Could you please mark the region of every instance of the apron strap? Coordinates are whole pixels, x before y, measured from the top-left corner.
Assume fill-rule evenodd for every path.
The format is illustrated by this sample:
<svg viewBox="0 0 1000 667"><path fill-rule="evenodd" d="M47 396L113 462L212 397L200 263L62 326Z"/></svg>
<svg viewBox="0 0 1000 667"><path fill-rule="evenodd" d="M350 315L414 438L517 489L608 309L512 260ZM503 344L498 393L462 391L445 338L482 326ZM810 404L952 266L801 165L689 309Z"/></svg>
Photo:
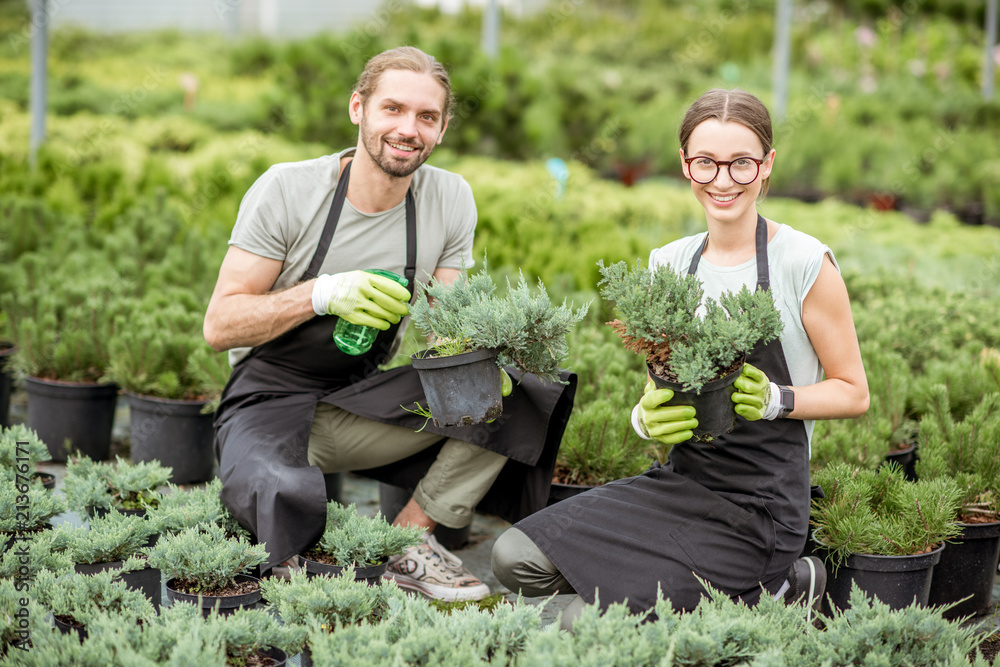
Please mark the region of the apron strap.
<svg viewBox="0 0 1000 667"><path fill-rule="evenodd" d="M350 176L352 161L345 166L339 179L332 203L319 241L309 266L300 279L301 282L315 278L318 274L327 254L339 220L346 197ZM412 298L415 289L416 249L416 229L415 200L411 186L406 193L406 222L407 254L404 275L408 281L408 290Z"/></svg>
<svg viewBox="0 0 1000 667"><path fill-rule="evenodd" d="M755 235L755 242L757 277L756 290L769 289L769 272L767 250L767 226L764 218L758 213ZM693 256L689 268L688 275L695 275L702 255L708 242L708 233L705 238Z"/></svg>

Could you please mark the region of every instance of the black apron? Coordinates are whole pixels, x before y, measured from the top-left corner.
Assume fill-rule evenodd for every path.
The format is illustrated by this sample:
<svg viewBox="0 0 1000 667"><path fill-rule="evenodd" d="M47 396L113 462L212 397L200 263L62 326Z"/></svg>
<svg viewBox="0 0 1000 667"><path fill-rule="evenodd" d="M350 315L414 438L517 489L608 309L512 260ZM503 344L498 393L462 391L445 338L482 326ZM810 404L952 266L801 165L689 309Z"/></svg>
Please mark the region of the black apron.
<svg viewBox="0 0 1000 667"><path fill-rule="evenodd" d="M633 611L645 611L655 604L658 586L677 610L692 610L705 592L696 575L731 597L753 604L759 599L762 585L772 595L780 588L793 561L800 555L807 534L810 499L807 434L802 420L749 421L737 416L737 428L710 443L684 442L674 447L665 465L656 464L642 475L612 482L558 503L516 524L547 556L586 602L607 605L625 601ZM766 373L771 381L787 385L792 383L779 339L754 348L746 360ZM757 290L769 287L766 222L758 215L756 234ZM695 274L708 236L691 261L689 274Z"/></svg>
<svg viewBox="0 0 1000 667"><path fill-rule="evenodd" d="M327 402L369 419L418 430L426 420L401 408L426 401L415 370L408 366L379 373L377 366L387 361L399 324L379 334L370 352L359 356L345 355L331 340L338 317L318 316L255 349L233 369L215 416L215 449L223 485L221 498L240 523L266 545L269 556L261 570L267 570L316 544L324 529L326 496L322 471L307 462L308 442L317 401ZM359 473L410 489L425 475L446 437L456 437L507 456L508 462L478 508L513 522L545 506L558 447L571 410L576 386L576 375L564 372L561 377L568 384L542 383L533 374L525 377L508 368L513 380L523 380L504 401L503 414L494 423L441 429L428 422L426 430L443 436L440 443L399 462ZM328 252L346 196L351 163L343 169L317 249L301 281L317 277ZM414 194L406 192L407 258L405 272L412 299L416 267L416 222Z"/></svg>

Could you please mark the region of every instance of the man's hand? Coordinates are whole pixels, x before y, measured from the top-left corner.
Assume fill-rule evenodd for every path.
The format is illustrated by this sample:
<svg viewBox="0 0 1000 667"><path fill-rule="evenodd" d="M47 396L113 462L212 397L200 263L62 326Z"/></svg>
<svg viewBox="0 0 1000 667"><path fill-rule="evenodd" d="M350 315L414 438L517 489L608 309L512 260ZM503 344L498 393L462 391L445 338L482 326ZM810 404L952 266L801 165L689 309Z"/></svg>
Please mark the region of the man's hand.
<svg viewBox="0 0 1000 667"><path fill-rule="evenodd" d="M693 430L698 426L694 406L668 406L663 404L672 399L674 394L671 389L656 389L653 381L649 380L645 387L643 396L636 408L638 426L646 436L666 445L675 445L693 438Z"/></svg>
<svg viewBox="0 0 1000 667"><path fill-rule="evenodd" d="M314 285L312 294L313 310L320 315L336 315L354 324L373 327L384 331L408 314L409 291L393 280L365 271L357 270L343 273L319 275Z"/></svg>
<svg viewBox="0 0 1000 667"><path fill-rule="evenodd" d="M767 376L760 370L749 364L744 364L741 374L735 382L735 391L732 395L732 401L736 404L734 411L748 421L756 421L764 418L771 398L771 384Z"/></svg>

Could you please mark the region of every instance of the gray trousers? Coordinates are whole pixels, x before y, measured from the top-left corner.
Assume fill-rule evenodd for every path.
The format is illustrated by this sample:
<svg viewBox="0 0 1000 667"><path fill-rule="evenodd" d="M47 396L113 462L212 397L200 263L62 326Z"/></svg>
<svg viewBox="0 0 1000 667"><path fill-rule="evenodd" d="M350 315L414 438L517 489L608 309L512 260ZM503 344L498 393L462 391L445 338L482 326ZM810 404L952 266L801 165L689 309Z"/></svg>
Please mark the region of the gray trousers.
<svg viewBox="0 0 1000 667"><path fill-rule="evenodd" d="M576 594L572 586L530 538L517 528L511 527L498 538L494 545L491 556L491 564L494 574L501 583L513 592L529 597L547 596L554 594ZM586 604L579 595L575 596L562 612L561 628L570 632L574 622Z"/></svg>
<svg viewBox="0 0 1000 667"><path fill-rule="evenodd" d="M325 403L317 403L308 445L308 461L326 473L341 472L379 467L401 460L440 441L442 436L425 431L415 432L411 429L373 421ZM471 522L474 508L485 495L508 460L505 456L460 440L449 438L426 474L417 485L412 497L429 518L449 528L463 528Z"/></svg>

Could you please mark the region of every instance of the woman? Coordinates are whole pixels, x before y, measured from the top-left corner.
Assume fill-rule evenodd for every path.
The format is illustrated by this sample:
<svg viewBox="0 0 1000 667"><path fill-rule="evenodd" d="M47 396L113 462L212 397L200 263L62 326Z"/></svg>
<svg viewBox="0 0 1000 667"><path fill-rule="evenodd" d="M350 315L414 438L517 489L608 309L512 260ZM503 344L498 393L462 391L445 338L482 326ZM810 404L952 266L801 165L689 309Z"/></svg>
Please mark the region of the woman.
<svg viewBox="0 0 1000 667"><path fill-rule="evenodd" d="M635 477L617 481L556 504L517 523L499 539L493 550L493 570L502 583L529 596L576 592L578 596L564 613L563 626L568 628L584 603L626 602L636 612L652 608L660 590L676 609L693 610L705 591L700 579L734 598L754 604L763 592L791 600L806 592L811 602L821 595L826 576L818 559L798 559L807 538L810 499L809 444L814 419L855 418L868 410L868 389L846 288L830 250L818 240L758 214L756 203L766 192L775 157L769 113L759 99L743 91L710 90L688 109L679 131L681 167L706 215L708 232L677 240L651 252L649 265L697 275L709 297L746 287L770 288L785 327L780 339L752 350L733 394L738 427L710 444L689 442L698 419L692 407L664 407L673 394L669 389L655 390L650 381L631 418L639 435L675 446L667 462Z"/></svg>

